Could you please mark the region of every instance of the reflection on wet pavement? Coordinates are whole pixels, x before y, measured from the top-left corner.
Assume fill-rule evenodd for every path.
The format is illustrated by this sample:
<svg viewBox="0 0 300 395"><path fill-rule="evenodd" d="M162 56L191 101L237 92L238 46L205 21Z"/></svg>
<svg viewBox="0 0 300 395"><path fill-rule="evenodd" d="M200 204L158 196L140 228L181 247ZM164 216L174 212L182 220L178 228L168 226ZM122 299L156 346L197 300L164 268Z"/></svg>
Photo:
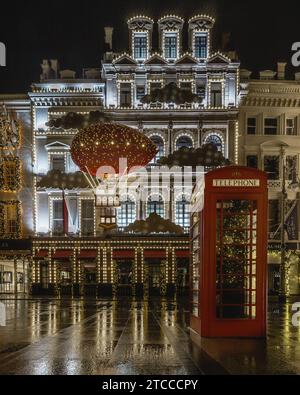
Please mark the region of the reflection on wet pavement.
<svg viewBox="0 0 300 395"><path fill-rule="evenodd" d="M129 300L118 301L100 300L36 300L5 300L7 311L7 326L0 329L0 374L31 374L35 375L56 374L109 374L113 375L118 374L191 374L268 373L300 373L300 329L291 326L290 306L272 307L269 316L269 333L268 340L214 339L201 339L190 334L188 328L188 311L185 304L174 301L159 300L142 302Z"/></svg>

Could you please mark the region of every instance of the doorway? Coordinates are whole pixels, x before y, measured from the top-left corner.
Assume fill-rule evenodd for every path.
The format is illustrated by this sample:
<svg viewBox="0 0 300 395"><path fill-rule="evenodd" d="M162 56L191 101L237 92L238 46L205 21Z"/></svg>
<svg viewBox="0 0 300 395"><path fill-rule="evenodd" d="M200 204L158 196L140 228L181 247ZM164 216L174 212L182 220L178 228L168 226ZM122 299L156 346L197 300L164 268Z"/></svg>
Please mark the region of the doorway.
<svg viewBox="0 0 300 395"><path fill-rule="evenodd" d="M189 259L187 258L177 258L177 275L176 284L177 292L178 296L187 296L189 292Z"/></svg>
<svg viewBox="0 0 300 395"><path fill-rule="evenodd" d="M97 273L96 262L85 262L81 264L83 266L81 266L83 270L83 285L84 283L83 290L84 296L88 296L95 297L97 294Z"/></svg>
<svg viewBox="0 0 300 395"><path fill-rule="evenodd" d="M148 269L148 292L149 296L159 296L163 294L162 289L164 281L162 266L163 263L159 260L149 260L147 261Z"/></svg>
<svg viewBox="0 0 300 395"><path fill-rule="evenodd" d="M128 260L117 260L116 262L117 280L117 296L132 296L132 283L133 281L132 276L133 262L134 261L126 259Z"/></svg>

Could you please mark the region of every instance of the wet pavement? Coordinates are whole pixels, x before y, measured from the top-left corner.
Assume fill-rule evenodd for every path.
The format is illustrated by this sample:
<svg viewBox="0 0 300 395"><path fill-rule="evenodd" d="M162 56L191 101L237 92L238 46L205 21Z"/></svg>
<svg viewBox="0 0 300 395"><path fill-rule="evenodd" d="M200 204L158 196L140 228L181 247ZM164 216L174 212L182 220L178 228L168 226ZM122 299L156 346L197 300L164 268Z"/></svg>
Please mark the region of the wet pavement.
<svg viewBox="0 0 300 395"><path fill-rule="evenodd" d="M96 375L137 374L158 375L222 374L300 374L300 328L294 327L291 322L291 306L271 304L269 309L268 340L238 339L202 339L190 333L188 327L188 310L186 304L177 301L157 300L148 301L118 300L120 301L79 299L43 300L39 299L21 300L0 300L6 304L7 312L7 327L0 327L0 374L23 374L40 375L65 374L70 375L87 374Z"/></svg>

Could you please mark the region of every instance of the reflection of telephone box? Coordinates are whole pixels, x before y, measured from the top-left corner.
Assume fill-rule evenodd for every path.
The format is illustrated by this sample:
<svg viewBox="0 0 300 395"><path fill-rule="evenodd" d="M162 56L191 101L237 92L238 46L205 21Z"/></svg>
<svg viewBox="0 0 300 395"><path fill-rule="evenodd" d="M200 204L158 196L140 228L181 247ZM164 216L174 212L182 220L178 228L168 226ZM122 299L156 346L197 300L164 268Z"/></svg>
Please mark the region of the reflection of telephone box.
<svg viewBox="0 0 300 395"><path fill-rule="evenodd" d="M192 201L191 234L191 328L204 337L265 337L266 333L267 245L267 208L268 200L267 179L264 172L250 168L238 166L232 166L211 171L205 175L204 207L199 209L198 200L202 197L194 194Z"/></svg>

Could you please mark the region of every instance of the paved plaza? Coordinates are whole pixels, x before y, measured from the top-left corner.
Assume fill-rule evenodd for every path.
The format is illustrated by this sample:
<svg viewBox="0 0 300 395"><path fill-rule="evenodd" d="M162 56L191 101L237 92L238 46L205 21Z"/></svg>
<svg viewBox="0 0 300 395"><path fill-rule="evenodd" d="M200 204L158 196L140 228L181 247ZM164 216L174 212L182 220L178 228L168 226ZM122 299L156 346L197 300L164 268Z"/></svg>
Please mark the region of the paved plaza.
<svg viewBox="0 0 300 395"><path fill-rule="evenodd" d="M188 324L189 313L186 304L180 301L157 299L146 301L136 301L129 299L118 300L66 299L2 299L7 311L7 327L0 327L0 374L53 375L105 375L125 374L169 375L245 374L300 374L300 328L294 327L291 321L291 305L270 304L268 316L268 340L240 339L201 339L189 331Z"/></svg>

